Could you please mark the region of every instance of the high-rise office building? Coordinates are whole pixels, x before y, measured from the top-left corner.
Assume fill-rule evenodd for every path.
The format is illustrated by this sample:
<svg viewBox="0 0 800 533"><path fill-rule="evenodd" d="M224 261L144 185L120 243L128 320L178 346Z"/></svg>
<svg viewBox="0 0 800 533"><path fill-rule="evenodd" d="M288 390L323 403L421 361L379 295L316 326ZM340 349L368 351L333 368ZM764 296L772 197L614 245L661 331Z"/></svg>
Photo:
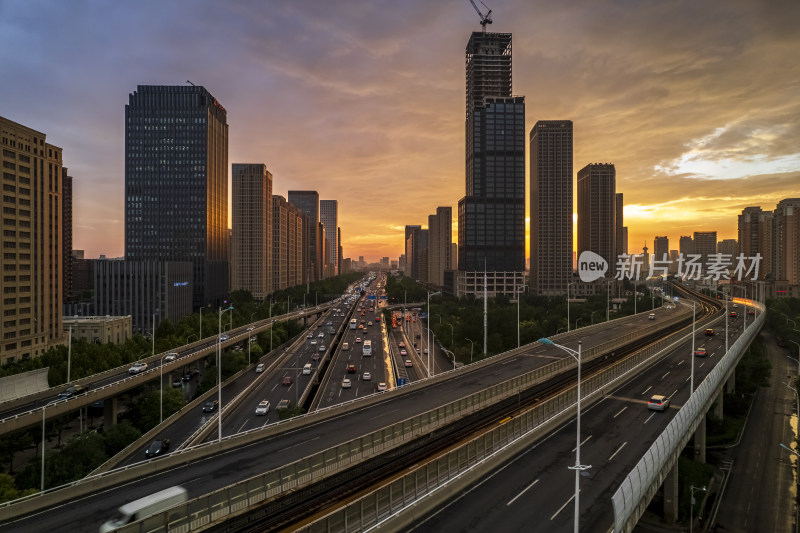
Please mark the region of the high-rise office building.
<svg viewBox="0 0 800 533"><path fill-rule="evenodd" d="M412 235L413 237L414 232L421 229L421 225L406 225L405 228L404 249L405 253L405 266L404 271L405 275L414 279L419 279L419 273L415 269L415 264L413 242Z"/></svg>
<svg viewBox="0 0 800 533"><path fill-rule="evenodd" d="M718 242L717 247L717 253L721 254L725 254L731 257L731 260L734 261L738 254L738 243L736 239L725 239Z"/></svg>
<svg viewBox="0 0 800 533"><path fill-rule="evenodd" d="M753 258L759 253L761 257L758 275L759 279L764 279L769 275L774 273L774 268L773 211L764 211L759 207L746 207L738 217L738 250L745 258ZM750 260L746 259L747 266L750 267Z"/></svg>
<svg viewBox="0 0 800 533"><path fill-rule="evenodd" d="M530 168L531 184L530 227L531 249L530 280L532 292L541 295L565 295L572 276L573 225L573 122L566 120L542 120L536 122L530 133Z"/></svg>
<svg viewBox="0 0 800 533"><path fill-rule="evenodd" d="M458 294L483 294L484 271L489 279L490 294L512 294L516 287L522 285L525 265L525 97L512 96L512 72L511 33L473 32L466 48L466 191L458 206Z"/></svg>
<svg viewBox="0 0 800 533"><path fill-rule="evenodd" d="M717 231L712 231L710 232L694 232L693 239L694 253L701 256L699 260L704 266L704 272L705 270L705 266L709 260L709 256L716 254L717 244Z"/></svg>
<svg viewBox="0 0 800 533"><path fill-rule="evenodd" d="M788 285L795 286L794 294L798 293L796 286L800 285L800 198L789 198L779 201L773 214L773 230L775 246L774 251L774 276L776 280L786 281Z"/></svg>
<svg viewBox="0 0 800 533"><path fill-rule="evenodd" d="M684 258L684 260L688 259L688 254L694 254L694 242L692 236L681 236L679 240L679 252Z"/></svg>
<svg viewBox="0 0 800 533"><path fill-rule="evenodd" d="M61 218L62 230L62 248L61 253L63 274L62 299L63 303L73 301L75 297L73 286L72 236L73 232L72 213L73 193L72 195L73 177L68 175L68 169L62 166L62 214Z"/></svg>
<svg viewBox="0 0 800 533"><path fill-rule="evenodd" d="M3 275L0 279L3 319L0 324L0 365L40 355L49 348L63 340L62 321L63 232L62 227L62 149L45 142L45 134L0 116L0 140L2 147L3 184L2 253L0 259Z"/></svg>
<svg viewBox="0 0 800 533"><path fill-rule="evenodd" d="M425 230L418 226L406 226L406 232L409 236L406 242L406 251L407 263L410 269L410 277L421 282L426 282L428 273L427 267L428 261L428 254L427 254L429 230ZM361 263L363 259L360 257L359 262Z"/></svg>
<svg viewBox="0 0 800 533"><path fill-rule="evenodd" d="M439 287L443 287L444 279L444 271L453 269L451 256L452 234L452 207L437 207L436 214L428 216L428 269L427 278L428 282ZM386 258L386 264L384 268L388 268L388 258Z"/></svg>
<svg viewBox="0 0 800 533"><path fill-rule="evenodd" d="M308 218L308 229L304 242L304 246L308 249L304 251L304 259L307 255L307 259L304 263L308 269L308 273L304 274L304 278L310 281L314 281L322 279L322 244L319 240L319 224L320 220L319 207L319 192L307 190L305 191L288 191L288 201L301 210Z"/></svg>
<svg viewBox="0 0 800 533"><path fill-rule="evenodd" d="M325 273L325 277L331 277L336 275L338 267L338 251L339 247L337 230L338 226L338 200L320 200L320 220L325 228L325 233L326 255L325 260L327 272Z"/></svg>
<svg viewBox="0 0 800 533"><path fill-rule="evenodd" d="M339 275L343 273L342 267L343 255L343 249L341 237L341 228L337 226L337 241L338 245L337 256L337 268L336 275Z"/></svg>
<svg viewBox="0 0 800 533"><path fill-rule="evenodd" d="M272 274L273 228L273 219L272 215L273 201L272 193L273 177L264 164L243 164L233 163L232 168L232 217L233 231L231 264L232 276L232 290L248 290L255 299L262 300L273 290Z"/></svg>
<svg viewBox="0 0 800 533"><path fill-rule="evenodd" d="M615 256L614 261L616 264L616 258L626 253L627 247L627 238L623 239L624 215L624 198L623 193L615 193Z"/></svg>
<svg viewBox="0 0 800 533"><path fill-rule="evenodd" d="M303 241L304 232L303 225L307 217L301 210L286 200L282 195L272 195L272 230L273 238L271 258L272 262L273 278L271 291L283 290L303 283L303 254L304 250Z"/></svg>
<svg viewBox="0 0 800 533"><path fill-rule="evenodd" d="M125 260L166 261L190 261L193 265L193 307L220 305L227 295L229 276L228 191L228 127L225 108L202 86L155 86L139 85L129 97L125 112Z"/></svg>
<svg viewBox="0 0 800 533"><path fill-rule="evenodd" d="M605 275L613 278L614 272L616 246L615 242L616 228L615 221L616 201L615 182L616 178L614 164L590 164L578 171L577 180L577 219L578 229L577 233L578 245L577 250L578 256L585 251L589 250L603 257L609 264L609 269Z"/></svg>
<svg viewBox="0 0 800 533"><path fill-rule="evenodd" d="M669 251L669 240L667 236L656 236L654 239L653 253L653 257L655 261L660 261L669 260L670 256Z"/></svg>

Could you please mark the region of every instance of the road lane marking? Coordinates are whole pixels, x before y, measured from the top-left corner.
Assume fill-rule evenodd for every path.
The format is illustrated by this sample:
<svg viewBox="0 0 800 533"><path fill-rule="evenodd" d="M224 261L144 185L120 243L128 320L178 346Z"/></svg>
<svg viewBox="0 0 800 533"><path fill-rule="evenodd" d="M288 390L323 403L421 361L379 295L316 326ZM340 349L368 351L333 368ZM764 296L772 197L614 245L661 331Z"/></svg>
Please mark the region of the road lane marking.
<svg viewBox="0 0 800 533"><path fill-rule="evenodd" d="M509 506L513 504L513 503L527 491L539 482L538 478L526 487L505 505Z"/></svg>
<svg viewBox="0 0 800 533"><path fill-rule="evenodd" d="M700 364L698 368L702 368L700 367L704 366L705 362L704 362Z"/></svg>
<svg viewBox="0 0 800 533"><path fill-rule="evenodd" d="M575 496L574 497L574 493L550 518L551 521L568 505L572 502Z"/></svg>
<svg viewBox="0 0 800 533"><path fill-rule="evenodd" d="M236 433L241 433L243 428L247 425L248 421L245 421L240 427Z"/></svg>
<svg viewBox="0 0 800 533"><path fill-rule="evenodd" d="M662 380L671 373L669 371L667 372L663 375L662 374L661 380Z"/></svg>
<svg viewBox="0 0 800 533"><path fill-rule="evenodd" d="M684 381L686 382L690 380L691 378L691 376L687 377Z"/></svg>
<svg viewBox="0 0 800 533"><path fill-rule="evenodd" d="M311 439L283 448L283 450L289 449L295 447L300 446L309 442L316 440L320 438L319 436L318 436Z"/></svg>
<svg viewBox="0 0 800 533"><path fill-rule="evenodd" d="M581 443L581 445L585 444L586 442L592 438L592 435L590 435L587 437ZM572 449L572 452L575 452L577 448L577 445L576 447Z"/></svg>
<svg viewBox="0 0 800 533"><path fill-rule="evenodd" d="M648 388L643 391L640 395L642 396L645 395L648 391L652 389L652 386L649 386Z"/></svg>
<svg viewBox="0 0 800 533"><path fill-rule="evenodd" d="M609 457L607 461L609 461L609 462L626 446L627 442L628 441L626 441Z"/></svg>
<svg viewBox="0 0 800 533"><path fill-rule="evenodd" d="M679 366L685 362L685 360L680 360L677 365L678 366Z"/></svg>
<svg viewBox="0 0 800 533"><path fill-rule="evenodd" d="M627 409L627 406L625 406L612 417L615 418L618 416Z"/></svg>
<svg viewBox="0 0 800 533"><path fill-rule="evenodd" d="M643 424L645 424L652 418L655 414L655 412L653 413L645 420Z"/></svg>
<svg viewBox="0 0 800 533"><path fill-rule="evenodd" d="M677 388L674 392L667 397L670 399L678 392Z"/></svg>

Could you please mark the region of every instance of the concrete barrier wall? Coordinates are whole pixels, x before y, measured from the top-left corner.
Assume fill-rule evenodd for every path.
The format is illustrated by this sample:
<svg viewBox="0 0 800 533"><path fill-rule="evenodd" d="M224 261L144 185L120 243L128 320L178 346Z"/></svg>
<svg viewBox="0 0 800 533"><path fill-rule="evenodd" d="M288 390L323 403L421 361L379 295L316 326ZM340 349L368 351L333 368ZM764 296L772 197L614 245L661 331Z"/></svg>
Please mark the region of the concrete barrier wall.
<svg viewBox="0 0 800 533"><path fill-rule="evenodd" d="M760 305L755 306L761 311L754 321L749 323L746 330L729 349L720 361L701 383L654 443L624 480L612 497L616 532L631 532L670 471L676 463L681 452L691 438L708 410L718 396L718 392L730 375L753 339L759 332L765 320L764 306Z"/></svg>
<svg viewBox="0 0 800 533"><path fill-rule="evenodd" d="M45 390L49 389L48 378L49 367L0 378L0 402L9 402L16 399L38 393Z"/></svg>

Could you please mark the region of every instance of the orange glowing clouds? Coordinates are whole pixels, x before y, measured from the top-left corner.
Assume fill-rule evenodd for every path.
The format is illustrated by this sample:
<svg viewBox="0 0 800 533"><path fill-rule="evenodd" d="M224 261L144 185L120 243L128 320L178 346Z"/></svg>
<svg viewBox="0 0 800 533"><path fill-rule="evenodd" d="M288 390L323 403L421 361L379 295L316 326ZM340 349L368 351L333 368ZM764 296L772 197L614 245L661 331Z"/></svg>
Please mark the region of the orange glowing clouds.
<svg viewBox="0 0 800 533"><path fill-rule="evenodd" d="M455 221L458 201L464 194L464 51L471 32L481 30L469 2L412 0L387 4L354 0L345 2L220 2L178 0L166 3L132 2L98 3L92 10L76 10L72 4L52 1L34 14L25 3L4 4L0 25L0 71L7 73L0 88L4 116L46 133L48 142L63 147L65 164L74 178L74 248L85 249L88 257L122 255L124 226L124 105L137 84L181 84L187 79L208 89L229 112L229 163L264 162L274 176L273 193L285 195L289 189L315 189L322 199L338 199L345 257L396 258L403 252L403 229L406 224L427 224L427 217L440 205L452 206ZM798 94L800 35L793 24L800 16L799 2L689 2L632 3L619 0L534 4L524 0L508 0L494 7L492 31L513 33L513 93L526 96L527 129L540 119L571 119L574 123L574 171L596 161L616 164L618 192L624 192L631 251L665 233L674 247L680 235L716 229L720 239L736 235L736 215L749 204L771 209L780 199L797 195L800 178L800 101ZM25 54L19 54L18 42L26 42Z"/></svg>

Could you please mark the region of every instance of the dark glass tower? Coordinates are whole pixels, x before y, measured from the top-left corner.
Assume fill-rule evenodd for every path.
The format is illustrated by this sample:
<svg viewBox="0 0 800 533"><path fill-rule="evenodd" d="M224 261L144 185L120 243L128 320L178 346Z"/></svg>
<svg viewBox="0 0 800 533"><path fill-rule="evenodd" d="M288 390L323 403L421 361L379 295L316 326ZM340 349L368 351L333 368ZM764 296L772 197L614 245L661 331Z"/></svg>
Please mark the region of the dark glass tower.
<svg viewBox="0 0 800 533"><path fill-rule="evenodd" d="M473 32L466 49L466 196L459 201L458 213L459 271L524 272L525 265L525 97L512 96L511 34Z"/></svg>
<svg viewBox="0 0 800 533"><path fill-rule="evenodd" d="M193 307L220 305L228 291L228 128L225 109L205 88L198 86L140 86L130 97L125 109L125 187L126 201L125 224L125 256L127 260L171 261L192 261L194 282Z"/></svg>

